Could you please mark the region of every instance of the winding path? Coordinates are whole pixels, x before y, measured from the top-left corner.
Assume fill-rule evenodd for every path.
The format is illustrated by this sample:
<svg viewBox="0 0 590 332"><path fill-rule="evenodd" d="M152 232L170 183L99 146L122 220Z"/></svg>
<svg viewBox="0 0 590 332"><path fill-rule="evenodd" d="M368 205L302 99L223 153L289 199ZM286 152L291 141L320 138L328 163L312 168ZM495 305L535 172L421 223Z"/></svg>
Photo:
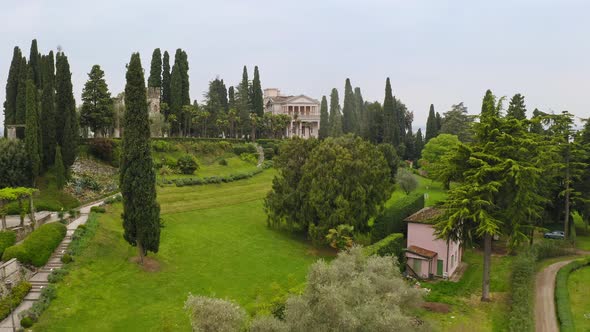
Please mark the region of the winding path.
<svg viewBox="0 0 590 332"><path fill-rule="evenodd" d="M569 260L561 261L550 265L537 274L535 289L535 330L538 332L555 332L559 331L555 307L555 303L554 299L556 275L560 268L575 260L571 259Z"/></svg>

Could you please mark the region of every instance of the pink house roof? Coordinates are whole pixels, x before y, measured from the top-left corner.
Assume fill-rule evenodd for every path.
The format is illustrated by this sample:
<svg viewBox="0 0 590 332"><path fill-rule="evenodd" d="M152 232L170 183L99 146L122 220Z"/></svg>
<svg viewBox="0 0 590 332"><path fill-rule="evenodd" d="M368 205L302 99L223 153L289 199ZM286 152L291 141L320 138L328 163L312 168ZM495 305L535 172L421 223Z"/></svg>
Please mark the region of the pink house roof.
<svg viewBox="0 0 590 332"><path fill-rule="evenodd" d="M434 207L425 207L403 220L406 222L421 223L428 224L432 224L435 218L439 217L443 212L435 207Z"/></svg>
<svg viewBox="0 0 590 332"><path fill-rule="evenodd" d="M412 245L407 248L408 252L424 257L428 258L432 258L436 256L437 256L437 252L432 251L418 246Z"/></svg>

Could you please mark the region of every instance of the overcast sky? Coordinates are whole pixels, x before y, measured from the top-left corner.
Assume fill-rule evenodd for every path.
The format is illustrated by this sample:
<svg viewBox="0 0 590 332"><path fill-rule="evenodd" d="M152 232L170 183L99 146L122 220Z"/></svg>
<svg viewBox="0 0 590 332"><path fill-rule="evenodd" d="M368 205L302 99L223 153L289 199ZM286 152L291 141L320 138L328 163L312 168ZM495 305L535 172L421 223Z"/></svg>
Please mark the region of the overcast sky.
<svg viewBox="0 0 590 332"><path fill-rule="evenodd" d="M342 99L345 78L350 78L353 85L361 87L365 100L383 100L385 79L390 76L394 93L415 113L415 127L424 127L430 103L441 113L449 110L451 105L463 101L473 114L478 113L485 90L490 88L498 96L523 93L529 113L536 107L544 111L568 110L579 117L590 117L590 1L559 0L431 1L407 0L359 1L337 0L264 1L258 0L178 1L133 1L111 0L89 1L44 1L21 0L4 2L0 15L0 101L5 99L5 84L14 46L19 45L28 58L31 39L37 38L40 52L46 53L60 45L69 57L76 101L80 103L81 89L93 64L99 64L105 72L111 93L115 95L124 89L125 66L132 52L140 52L144 68L148 73L151 53L157 46L173 55L176 48L182 48L188 53L191 97L200 101L209 81L217 76L224 79L227 86L237 84L241 78L242 66L247 65L251 76L254 64L259 66L263 88L277 87L285 94L305 94L319 99L334 87L339 89Z"/></svg>

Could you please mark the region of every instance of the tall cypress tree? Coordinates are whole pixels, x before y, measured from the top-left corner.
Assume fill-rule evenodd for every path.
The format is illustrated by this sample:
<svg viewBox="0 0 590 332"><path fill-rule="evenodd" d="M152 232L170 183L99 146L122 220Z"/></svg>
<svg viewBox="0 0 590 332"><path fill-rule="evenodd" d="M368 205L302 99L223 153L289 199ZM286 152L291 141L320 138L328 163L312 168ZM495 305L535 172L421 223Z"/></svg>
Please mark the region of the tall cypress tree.
<svg viewBox="0 0 590 332"><path fill-rule="evenodd" d="M383 106L384 124L383 141L394 145L394 147L398 148L400 143L399 130L399 126L396 122L396 112L392 90L389 77L386 79L385 96Z"/></svg>
<svg viewBox="0 0 590 332"><path fill-rule="evenodd" d="M170 88L170 114L174 116L173 127L171 131L174 135L180 135L180 131L182 104L182 76L181 72L180 65L175 63L172 69Z"/></svg>
<svg viewBox="0 0 590 332"><path fill-rule="evenodd" d="M507 112L506 116L509 117L515 118L519 120L523 120L526 119L526 107L524 102L524 98L525 97L520 94L515 94L511 99Z"/></svg>
<svg viewBox="0 0 590 332"><path fill-rule="evenodd" d="M79 132L79 128L75 105L75 101L73 93L70 68L67 56L63 52L59 52L56 57L56 101L55 105L56 133L56 139L61 148L64 164L68 169L74 162L76 157Z"/></svg>
<svg viewBox="0 0 590 332"><path fill-rule="evenodd" d="M139 262L143 265L143 259L148 251L158 253L160 238L160 207L156 200L155 174L150 149L150 132L145 82L139 54L134 52L128 66L126 75L124 128L122 144L120 175L121 192L123 197L123 217L124 238L130 245L138 247Z"/></svg>
<svg viewBox="0 0 590 332"><path fill-rule="evenodd" d="M39 125L38 102L37 90L33 80L29 79L26 83L26 116L25 139L25 147L30 160L33 177L34 178L40 174L41 166L41 161L42 159L39 153L40 148L39 143Z"/></svg>
<svg viewBox="0 0 590 332"><path fill-rule="evenodd" d="M163 55L162 66L162 101L170 106L171 102L171 78L170 59L169 54L166 50Z"/></svg>
<svg viewBox="0 0 590 332"><path fill-rule="evenodd" d="M43 165L45 169L54 164L54 158L56 154L55 149L56 145L55 100L55 90L54 86L55 76L54 55L52 50L44 59L42 68L43 78L43 87L41 101L41 112L40 116L43 152Z"/></svg>
<svg viewBox="0 0 590 332"><path fill-rule="evenodd" d="M32 70L32 77L35 85L37 89L42 89L42 79L41 75L42 75L41 71L40 56L37 45L37 40L33 39L31 44L29 60L29 64Z"/></svg>
<svg viewBox="0 0 590 332"><path fill-rule="evenodd" d="M181 71L180 71L182 79L182 105L191 105L189 77L188 73L189 67L187 53L181 49L180 56L180 62L181 68L180 66Z"/></svg>
<svg viewBox="0 0 590 332"><path fill-rule="evenodd" d="M17 89L16 106L15 123L21 125L25 124L26 118L26 83L28 75L29 69L25 56L20 60L18 85ZM24 136L24 130L21 128L17 128L17 137L23 140Z"/></svg>
<svg viewBox="0 0 590 332"><path fill-rule="evenodd" d="M330 97L330 116L329 121L330 125L329 136L334 137L342 136L343 132L342 121L342 116L340 110L339 97L337 89L333 87Z"/></svg>
<svg viewBox="0 0 590 332"><path fill-rule="evenodd" d="M354 91L355 107L355 116L356 122L355 129L355 133L360 136L364 138L368 139L368 119L364 101L362 95L360 87L356 87Z"/></svg>
<svg viewBox="0 0 590 332"><path fill-rule="evenodd" d="M252 83L252 103L253 111L257 116L261 117L264 115L263 94L261 86L260 78L259 73L258 66L255 66L254 71L254 75Z"/></svg>
<svg viewBox="0 0 590 332"><path fill-rule="evenodd" d="M354 133L357 122L355 118L355 106L354 93L349 79L347 77L345 84L344 99L344 103L342 111L343 115L342 123L343 123L342 129L344 134L350 133Z"/></svg>
<svg viewBox="0 0 590 332"><path fill-rule="evenodd" d="M21 51L19 47L15 47L13 51L13 55L8 74L8 77L6 87L6 99L4 103L4 122L5 126L9 124L16 124L17 94L18 93L19 79L20 62L22 61L22 55ZM4 132L6 135L6 127Z"/></svg>
<svg viewBox="0 0 590 332"><path fill-rule="evenodd" d="M148 87L162 87L162 57L160 49L156 48L153 52L151 61L150 74L148 81Z"/></svg>
<svg viewBox="0 0 590 332"><path fill-rule="evenodd" d="M416 134L415 141L415 145L414 143L415 149L415 155L414 160L419 160L421 157L421 153L425 145L422 133L421 128L419 128Z"/></svg>
<svg viewBox="0 0 590 332"><path fill-rule="evenodd" d="M245 65L243 69L242 79L237 89L236 104L237 102L238 112L242 126L242 133L247 132L248 129L249 117L251 110L251 104L249 90L249 82L247 68Z"/></svg>
<svg viewBox="0 0 590 332"><path fill-rule="evenodd" d="M436 116L433 103L430 106L429 114L427 119L426 128L425 142L427 142L432 138L436 137L438 135L437 124Z"/></svg>
<svg viewBox="0 0 590 332"><path fill-rule="evenodd" d="M327 101L326 96L322 96L321 104L320 109L320 126L319 130L318 135L320 139L324 139L328 137L329 136L330 128L329 118L328 105Z"/></svg>
<svg viewBox="0 0 590 332"><path fill-rule="evenodd" d="M236 107L235 91L233 86L230 86L228 89L228 109L235 109Z"/></svg>
<svg viewBox="0 0 590 332"><path fill-rule="evenodd" d="M438 135L439 134L442 127L442 118L439 112L436 112L436 135Z"/></svg>
<svg viewBox="0 0 590 332"><path fill-rule="evenodd" d="M56 185L59 190L63 189L64 185L65 185L66 173L61 153L61 148L58 146L56 146L55 151L54 165L56 180Z"/></svg>

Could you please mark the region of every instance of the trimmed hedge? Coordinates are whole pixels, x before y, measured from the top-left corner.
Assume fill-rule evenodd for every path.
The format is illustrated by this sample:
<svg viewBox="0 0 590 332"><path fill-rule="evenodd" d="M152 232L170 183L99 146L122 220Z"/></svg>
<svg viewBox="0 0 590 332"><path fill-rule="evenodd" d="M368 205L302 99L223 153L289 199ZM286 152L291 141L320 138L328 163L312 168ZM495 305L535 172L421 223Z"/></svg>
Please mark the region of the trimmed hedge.
<svg viewBox="0 0 590 332"><path fill-rule="evenodd" d="M405 196L398 200L391 206L387 208L376 218L371 232L372 234L372 241L375 242L385 238L390 234L395 233L404 233L406 226L403 220L409 216L425 207L425 202L423 193L414 193L409 195Z"/></svg>
<svg viewBox="0 0 590 332"><path fill-rule="evenodd" d="M6 261L12 258L17 258L22 264L29 264L38 267L45 265L53 252L58 246L65 236L67 231L66 226L60 223L49 223L41 226L30 234L21 244L9 247L3 252L2 260Z"/></svg>
<svg viewBox="0 0 590 332"><path fill-rule="evenodd" d="M13 288L11 293L7 296L0 300L0 320L2 320L10 314L11 310L17 307L28 293L32 287L30 283L26 281L22 281Z"/></svg>
<svg viewBox="0 0 590 332"><path fill-rule="evenodd" d="M572 272L583 267L590 265L590 258L576 260L566 265L559 270L557 274L555 288L555 299L557 316L560 326L560 331L564 332L575 331L575 326L572 312L571 311L568 287L567 285L569 276Z"/></svg>
<svg viewBox="0 0 590 332"><path fill-rule="evenodd" d="M172 184L178 187L211 184L227 183L250 178L254 176L263 172L263 169L260 168L253 171L245 173L241 173L233 174L226 176L215 176L200 178L180 178L169 180L163 180L159 183L166 184Z"/></svg>
<svg viewBox="0 0 590 332"><path fill-rule="evenodd" d="M0 257L2 256L6 248L13 246L16 242L16 234L14 231L10 230L6 230L4 231L0 231Z"/></svg>
<svg viewBox="0 0 590 332"><path fill-rule="evenodd" d="M405 256L403 252L404 244L404 238L403 234L399 233L394 233L389 235L383 239L371 245L364 248L364 253L369 256L372 255L377 255L381 256L390 255L394 255L398 260L400 264L400 267L403 267L405 262Z"/></svg>

